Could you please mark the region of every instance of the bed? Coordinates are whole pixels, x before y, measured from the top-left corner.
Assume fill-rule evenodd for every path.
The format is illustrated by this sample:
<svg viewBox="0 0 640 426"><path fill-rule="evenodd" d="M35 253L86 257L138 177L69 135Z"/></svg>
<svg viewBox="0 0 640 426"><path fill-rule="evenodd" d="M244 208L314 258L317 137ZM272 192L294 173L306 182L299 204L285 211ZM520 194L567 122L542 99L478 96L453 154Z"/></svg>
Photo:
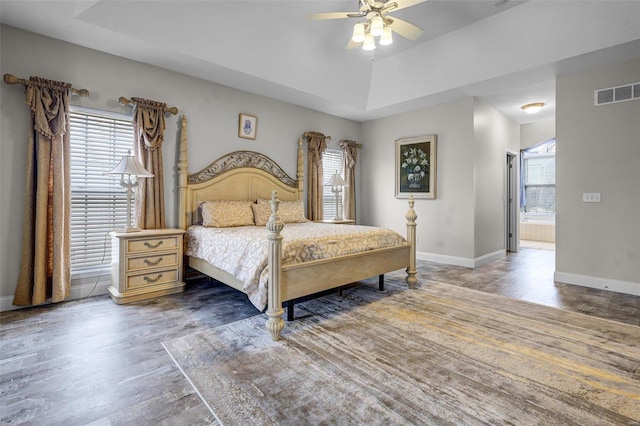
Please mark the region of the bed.
<svg viewBox="0 0 640 426"><path fill-rule="evenodd" d="M415 288L417 283L415 242L416 238L416 217L413 198L409 198L409 210L405 217L407 221L407 237L392 245L360 252L295 263L283 262L283 229L288 225L291 229L298 227L281 222L279 212L282 203L295 203L303 199L304 177L302 138L297 143L297 179L293 179L279 166L265 155L251 151L236 151L219 158L198 173L188 174L188 150L187 119L182 117L178 165L179 227L187 231L187 247L189 242L189 235L201 225L203 220L200 206L204 203L224 200L240 202L262 200L270 206L269 218L262 230L267 240L265 277L266 287L266 326L273 340L279 340L284 326L283 313L283 302L298 299L399 269L406 269L408 288ZM245 282L234 274L216 266L202 257L192 255L187 257L187 264L192 268L240 291L244 291ZM310 226L325 227L327 224L311 224ZM192 253L188 247L184 253ZM350 225L330 225L344 227Z"/></svg>

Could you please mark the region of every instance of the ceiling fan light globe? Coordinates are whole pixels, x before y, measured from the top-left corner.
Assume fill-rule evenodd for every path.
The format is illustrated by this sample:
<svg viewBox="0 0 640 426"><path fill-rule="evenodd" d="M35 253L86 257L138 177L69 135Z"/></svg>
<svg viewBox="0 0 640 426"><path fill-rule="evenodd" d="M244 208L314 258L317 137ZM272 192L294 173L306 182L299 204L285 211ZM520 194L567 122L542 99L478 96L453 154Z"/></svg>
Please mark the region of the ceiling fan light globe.
<svg viewBox="0 0 640 426"><path fill-rule="evenodd" d="M382 17L379 16L375 16L375 17L371 19L371 29L370 31L373 36L381 36L383 32L383 22Z"/></svg>
<svg viewBox="0 0 640 426"><path fill-rule="evenodd" d="M393 40L391 27L385 26L379 40L380 45L388 45L392 44Z"/></svg>
<svg viewBox="0 0 640 426"><path fill-rule="evenodd" d="M365 29L364 24L360 23L356 23L354 27L352 37L352 41L358 43L362 43L365 39Z"/></svg>
<svg viewBox="0 0 640 426"><path fill-rule="evenodd" d="M365 51L370 51L375 49L376 47L375 42L373 36L369 33L365 35L365 38L363 43L362 48Z"/></svg>

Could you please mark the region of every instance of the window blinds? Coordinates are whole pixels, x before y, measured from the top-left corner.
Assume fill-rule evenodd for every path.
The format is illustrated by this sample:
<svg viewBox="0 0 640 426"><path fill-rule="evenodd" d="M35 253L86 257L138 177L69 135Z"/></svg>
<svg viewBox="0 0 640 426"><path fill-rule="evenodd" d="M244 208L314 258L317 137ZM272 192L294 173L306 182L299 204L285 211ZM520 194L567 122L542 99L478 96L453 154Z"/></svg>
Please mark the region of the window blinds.
<svg viewBox="0 0 640 426"><path fill-rule="evenodd" d="M323 213L324 219L331 219L337 216L336 207L335 195L330 186L326 186L331 178L331 176L337 172L339 174L343 177L343 151L327 149L323 154L322 160L323 164L323 191ZM342 198L343 192L340 192L339 205L342 206Z"/></svg>
<svg viewBox="0 0 640 426"><path fill-rule="evenodd" d="M118 177L106 175L133 146L133 127L130 116L86 109L73 108L70 113L71 189L71 268L73 273L95 269L111 263L111 243L108 233L124 226L126 219L126 191L120 186Z"/></svg>

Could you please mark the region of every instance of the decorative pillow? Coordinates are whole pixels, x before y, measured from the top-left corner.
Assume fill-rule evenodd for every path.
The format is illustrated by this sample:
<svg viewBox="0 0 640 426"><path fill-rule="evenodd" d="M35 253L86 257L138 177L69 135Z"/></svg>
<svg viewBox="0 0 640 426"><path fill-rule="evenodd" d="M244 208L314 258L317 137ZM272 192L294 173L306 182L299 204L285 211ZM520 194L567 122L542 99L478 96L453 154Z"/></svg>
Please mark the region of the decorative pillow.
<svg viewBox="0 0 640 426"><path fill-rule="evenodd" d="M253 203L248 201L215 200L217 201L208 201L201 204L202 220L203 226L212 227L229 227L254 225L253 211L251 207Z"/></svg>
<svg viewBox="0 0 640 426"><path fill-rule="evenodd" d="M278 212L281 221L285 223L299 223L308 221L306 218L304 211L304 206L302 200L295 201L280 201ZM268 221L271 214L270 200L262 199L258 199L256 204L252 206L254 213L254 218L257 226L264 226ZM262 223L258 223L266 216L266 220ZM259 218L255 211L259 211L260 216ZM265 208L268 213L264 213Z"/></svg>
<svg viewBox="0 0 640 426"><path fill-rule="evenodd" d="M254 221L256 226L265 226L269 220L271 213L271 208L269 204L261 203L259 204L252 204L252 208L254 217Z"/></svg>

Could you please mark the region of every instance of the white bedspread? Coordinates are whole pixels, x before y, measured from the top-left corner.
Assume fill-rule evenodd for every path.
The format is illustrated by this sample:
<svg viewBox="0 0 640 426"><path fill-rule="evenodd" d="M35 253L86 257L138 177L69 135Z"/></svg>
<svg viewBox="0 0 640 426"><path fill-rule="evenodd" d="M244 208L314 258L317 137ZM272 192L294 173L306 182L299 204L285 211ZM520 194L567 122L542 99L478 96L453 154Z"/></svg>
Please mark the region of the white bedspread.
<svg viewBox="0 0 640 426"><path fill-rule="evenodd" d="M243 283L243 290L255 306L262 311L267 305L267 280L268 246L266 227L249 226L228 228L209 228L201 226L191 226L186 233L186 255L200 258L236 277ZM402 236L394 231L375 227L335 224L315 223L287 223L281 233L283 237L282 265L334 257L381 248L396 246L407 242Z"/></svg>

